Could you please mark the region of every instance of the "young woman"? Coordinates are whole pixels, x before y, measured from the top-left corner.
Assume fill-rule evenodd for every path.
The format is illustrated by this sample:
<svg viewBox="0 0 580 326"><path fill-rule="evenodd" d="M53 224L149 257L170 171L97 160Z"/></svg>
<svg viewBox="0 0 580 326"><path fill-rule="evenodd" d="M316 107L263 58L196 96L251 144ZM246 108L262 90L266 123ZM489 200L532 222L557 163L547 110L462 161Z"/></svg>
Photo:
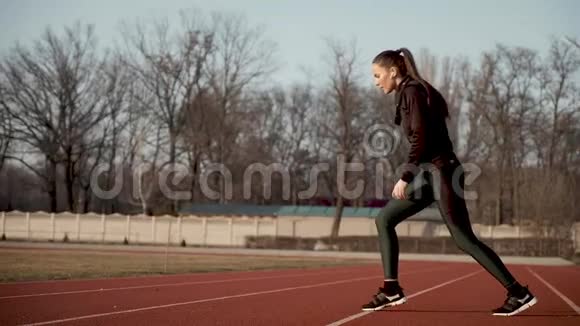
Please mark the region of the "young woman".
<svg viewBox="0 0 580 326"><path fill-rule="evenodd" d="M362 306L362 310L378 310L406 302L406 298L397 280L399 248L395 228L397 224L436 201L444 221L459 248L470 255L497 280L505 287L508 293L504 305L492 311L494 315L509 316L519 313L535 304L537 300L527 287L520 285L502 262L496 253L478 239L473 233L463 195L464 179L464 171L453 150L452 143L449 138L445 120L448 115L447 105L442 95L419 75L412 55L408 49L404 48L394 51L383 51L374 58L372 66L376 86L386 93L396 92L396 113L395 124L401 125L411 146L406 166L392 193L393 197L380 212L376 219L379 241L384 272L384 284L370 302ZM422 184L420 197L416 194L410 184L413 180L413 185ZM427 164L428 168L421 168L422 164Z"/></svg>

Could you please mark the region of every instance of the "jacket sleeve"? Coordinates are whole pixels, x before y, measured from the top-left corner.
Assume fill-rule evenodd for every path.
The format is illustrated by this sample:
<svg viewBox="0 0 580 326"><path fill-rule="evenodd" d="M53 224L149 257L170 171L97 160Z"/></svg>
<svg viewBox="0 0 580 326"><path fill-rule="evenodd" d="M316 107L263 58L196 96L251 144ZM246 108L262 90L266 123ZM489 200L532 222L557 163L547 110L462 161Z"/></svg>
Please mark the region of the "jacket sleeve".
<svg viewBox="0 0 580 326"><path fill-rule="evenodd" d="M405 91L405 97L404 102L409 112L409 127L408 136L410 144L410 150L407 161L400 180L402 180L408 183L412 181L419 166L420 160L426 149L426 129L425 114L427 107L426 93L420 91L420 87L408 87Z"/></svg>

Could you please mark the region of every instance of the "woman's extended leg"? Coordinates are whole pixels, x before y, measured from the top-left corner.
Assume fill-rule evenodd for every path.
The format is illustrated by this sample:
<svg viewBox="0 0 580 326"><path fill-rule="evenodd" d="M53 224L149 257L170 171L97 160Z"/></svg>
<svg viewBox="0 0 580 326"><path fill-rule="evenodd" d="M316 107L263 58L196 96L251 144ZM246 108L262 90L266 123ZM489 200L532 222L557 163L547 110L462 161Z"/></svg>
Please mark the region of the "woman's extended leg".
<svg viewBox="0 0 580 326"><path fill-rule="evenodd" d="M509 271L498 255L490 248L478 239L473 232L464 198L464 172L461 165L440 169L440 175L432 183L441 214L451 234L459 248L470 255L484 268L508 290L508 299L504 306L494 311L497 315L511 315L519 312L536 303L535 299L528 289L520 285Z"/></svg>
<svg viewBox="0 0 580 326"><path fill-rule="evenodd" d="M464 179L464 174L461 165L451 168L442 169L439 178L440 180L438 185L434 187L440 196L437 199L441 215L458 247L463 251L470 255L492 275L505 287L507 287L515 282L515 279L495 252L477 238L473 232L465 202L463 197ZM455 178L455 187L453 184L453 178Z"/></svg>

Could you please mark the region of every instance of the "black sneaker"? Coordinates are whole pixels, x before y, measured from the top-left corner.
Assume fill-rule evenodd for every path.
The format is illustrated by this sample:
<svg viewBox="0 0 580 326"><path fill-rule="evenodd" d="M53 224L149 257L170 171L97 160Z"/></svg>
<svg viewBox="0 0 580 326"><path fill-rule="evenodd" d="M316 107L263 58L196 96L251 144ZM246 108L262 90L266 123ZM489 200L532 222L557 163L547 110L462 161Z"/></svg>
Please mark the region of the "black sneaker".
<svg viewBox="0 0 580 326"><path fill-rule="evenodd" d="M380 310L384 308L399 305L405 303L407 300L401 288L398 289L394 295L388 295L384 292L384 288L379 288L378 293L374 295L372 301L362 306L362 311L375 311Z"/></svg>
<svg viewBox="0 0 580 326"><path fill-rule="evenodd" d="M538 302L537 298L529 291L527 287L524 287L524 293L518 297L512 294L508 293L507 296L508 296L503 306L493 310L493 315L498 316L512 316L524 311L532 306Z"/></svg>

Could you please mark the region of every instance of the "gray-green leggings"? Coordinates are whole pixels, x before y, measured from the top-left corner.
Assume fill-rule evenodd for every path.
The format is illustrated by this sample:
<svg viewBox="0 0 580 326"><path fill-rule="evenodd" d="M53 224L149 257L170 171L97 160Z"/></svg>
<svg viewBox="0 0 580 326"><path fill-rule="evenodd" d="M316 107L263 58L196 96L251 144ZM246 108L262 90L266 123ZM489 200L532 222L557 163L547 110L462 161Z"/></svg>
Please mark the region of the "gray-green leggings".
<svg viewBox="0 0 580 326"><path fill-rule="evenodd" d="M424 171L416 177L416 180L409 184L406 190L407 200L391 199L381 210L376 219L382 261L385 279L397 279L398 275L399 246L395 228L397 224L425 208L436 200L441 214L455 242L460 249L470 255L505 287L515 282L515 278L511 274L496 253L477 238L472 230L463 194L464 184L464 171L460 164L438 170L440 177L428 171ZM455 178L455 187L453 187L453 178Z"/></svg>

